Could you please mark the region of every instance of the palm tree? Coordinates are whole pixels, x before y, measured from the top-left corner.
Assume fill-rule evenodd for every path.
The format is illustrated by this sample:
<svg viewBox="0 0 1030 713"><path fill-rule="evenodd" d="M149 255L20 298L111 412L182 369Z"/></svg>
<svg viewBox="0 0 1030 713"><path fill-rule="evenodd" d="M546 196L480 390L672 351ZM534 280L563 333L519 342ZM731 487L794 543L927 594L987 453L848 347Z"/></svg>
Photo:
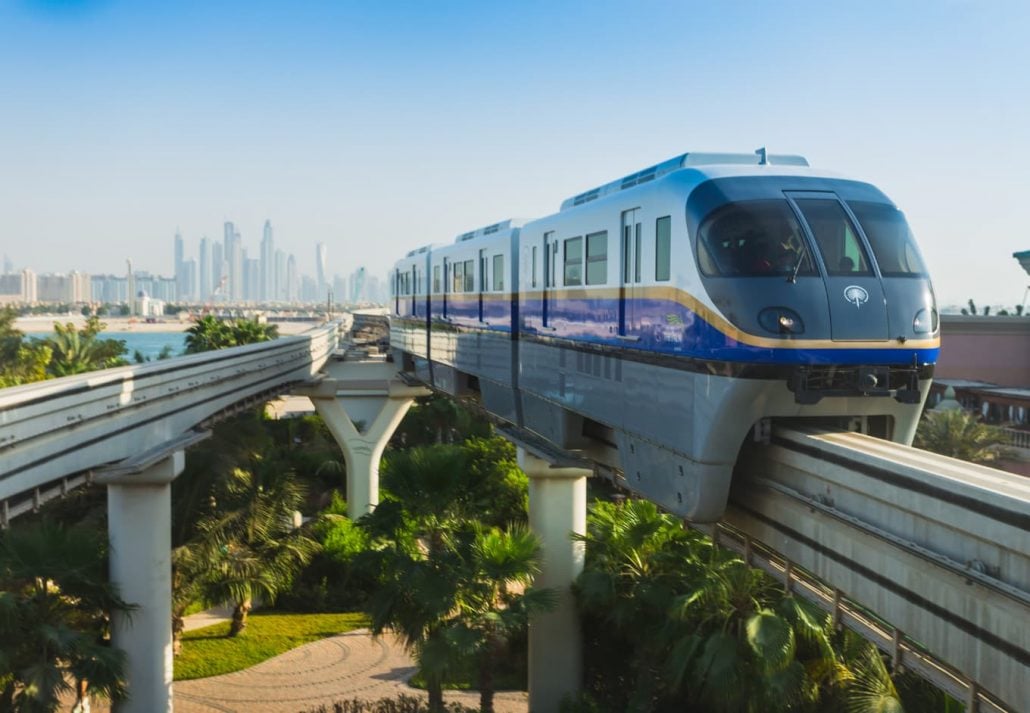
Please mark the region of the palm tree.
<svg viewBox="0 0 1030 713"><path fill-rule="evenodd" d="M278 326L260 323L256 320L239 319L226 321L218 319L212 315L205 315L196 321L187 331L185 343L186 353L191 354L271 340L278 338Z"/></svg>
<svg viewBox="0 0 1030 713"><path fill-rule="evenodd" d="M12 327L18 313L11 307L0 308L0 388L46 379L46 368L52 358L52 350L43 342L34 340L26 341L22 332Z"/></svg>
<svg viewBox="0 0 1030 713"><path fill-rule="evenodd" d="M986 464L995 462L1007 453L1002 446L1008 443L1008 438L1001 429L982 423L975 414L957 408L943 411L926 411L915 435L914 445L919 448L974 463Z"/></svg>
<svg viewBox="0 0 1030 713"><path fill-rule="evenodd" d="M185 351L189 354L215 350L236 345L231 338L231 333L226 323L211 315L205 315L199 319L190 327L186 330Z"/></svg>
<svg viewBox="0 0 1030 713"><path fill-rule="evenodd" d="M494 713L494 678L497 662L511 636L525 630L531 615L553 609L556 599L552 589L531 589L532 578L539 571L540 547L538 539L523 525L516 525L505 531L495 528L477 527L464 565L457 575L458 585L456 607L450 614L447 635L455 650L467 652L477 663L481 713Z"/></svg>
<svg viewBox="0 0 1030 713"><path fill-rule="evenodd" d="M98 336L105 326L96 316L88 318L86 325L81 329L76 329L73 323L62 324L54 323L54 334L45 340L53 353L47 371L50 376L59 377L123 365L127 363L123 357L126 349L124 340L106 339L99 339Z"/></svg>
<svg viewBox="0 0 1030 713"><path fill-rule="evenodd" d="M677 519L659 512L652 503L631 500L623 505L595 503L588 518L586 567L577 582L576 596L600 652L591 684L606 699L627 710L778 710L815 704L820 693L814 681L839 682L840 678L829 637L828 617L786 593L769 578L693 531L687 531Z"/></svg>
<svg viewBox="0 0 1030 713"><path fill-rule="evenodd" d="M70 692L69 678L76 682L75 689L80 698L92 693L117 700L125 696L124 653L109 646L106 639L110 612L129 609L106 578L106 539L94 528L83 526L66 528L45 520L6 530L0 537L0 709L7 711L55 711L62 695Z"/></svg>
<svg viewBox="0 0 1030 713"><path fill-rule="evenodd" d="M200 542L198 555L207 561L207 572L200 584L208 602L228 602L234 607L229 636L236 636L246 628L247 616L256 597L271 603L288 586L301 567L308 562L319 546L302 528L292 529L293 514L304 500L304 491L293 472L280 463L261 454L254 454L248 468L235 468L224 484L216 510L198 524Z"/></svg>

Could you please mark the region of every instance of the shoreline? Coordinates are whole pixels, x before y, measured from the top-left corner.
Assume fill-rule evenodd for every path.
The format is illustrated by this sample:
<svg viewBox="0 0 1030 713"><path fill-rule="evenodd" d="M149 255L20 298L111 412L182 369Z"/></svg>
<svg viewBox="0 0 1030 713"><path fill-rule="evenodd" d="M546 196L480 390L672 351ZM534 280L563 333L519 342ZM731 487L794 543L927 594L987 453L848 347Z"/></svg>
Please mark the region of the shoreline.
<svg viewBox="0 0 1030 713"><path fill-rule="evenodd" d="M139 334L185 332L194 322L190 319L179 320L173 317L159 322L147 322L143 319L123 317L101 317L100 322L105 325L102 334ZM12 327L24 333L52 332L54 322L64 324L69 322L82 329L86 322L86 317L79 315L58 315L54 316L36 316L18 317ZM269 322L279 327L280 336L299 334L322 323L319 320L300 322Z"/></svg>

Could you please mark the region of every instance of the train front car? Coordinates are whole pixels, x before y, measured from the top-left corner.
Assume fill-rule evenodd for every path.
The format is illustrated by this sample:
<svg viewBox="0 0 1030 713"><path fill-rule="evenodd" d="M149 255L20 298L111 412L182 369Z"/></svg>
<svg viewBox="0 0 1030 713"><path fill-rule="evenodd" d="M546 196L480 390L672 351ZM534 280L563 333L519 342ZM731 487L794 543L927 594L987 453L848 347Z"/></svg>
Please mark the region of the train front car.
<svg viewBox="0 0 1030 713"><path fill-rule="evenodd" d="M747 154L687 154L566 201L560 213L525 226L521 243L522 275L542 278L520 288L519 363L524 425L564 447L585 448L604 440L617 448L617 463L631 488L694 522L715 521L725 510L733 466L748 432L772 419L807 419L843 428L854 428L910 444L940 346L933 289L902 213L874 186L813 171L802 158ZM581 277L595 267L595 280Z"/></svg>

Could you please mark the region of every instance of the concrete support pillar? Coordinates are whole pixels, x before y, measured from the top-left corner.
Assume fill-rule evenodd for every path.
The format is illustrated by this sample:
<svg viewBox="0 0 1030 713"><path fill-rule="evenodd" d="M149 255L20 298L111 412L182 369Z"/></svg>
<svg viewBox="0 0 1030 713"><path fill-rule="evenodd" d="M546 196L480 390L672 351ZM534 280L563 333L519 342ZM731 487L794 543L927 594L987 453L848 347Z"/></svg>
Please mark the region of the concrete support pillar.
<svg viewBox="0 0 1030 713"><path fill-rule="evenodd" d="M367 514L379 503L379 466L385 446L415 399L411 396L382 396L374 400L370 414L374 416L359 431L348 412L344 402L347 397L334 396L327 398L312 395L311 400L343 451L346 465L346 497L349 517L355 520ZM369 405L370 397L362 396L360 406L364 411Z"/></svg>
<svg viewBox="0 0 1030 713"><path fill-rule="evenodd" d="M184 468L184 451L179 450L135 472L117 473L103 476L101 482L107 483L111 578L123 600L138 607L127 613L115 613L112 620L112 642L127 655L128 700L114 706L117 713L156 713L172 711L171 548L171 482Z"/></svg>
<svg viewBox="0 0 1030 713"><path fill-rule="evenodd" d="M579 691L582 676L581 643L578 618L570 585L583 569L585 548L583 543L571 541L571 533L586 534L586 479L592 473L588 469L555 467L519 447L518 453L519 464L529 477L529 526L542 542L541 572L534 581L535 586L555 588L558 595L558 605L553 611L532 617L529 628L529 710L533 713L557 713L562 697Z"/></svg>

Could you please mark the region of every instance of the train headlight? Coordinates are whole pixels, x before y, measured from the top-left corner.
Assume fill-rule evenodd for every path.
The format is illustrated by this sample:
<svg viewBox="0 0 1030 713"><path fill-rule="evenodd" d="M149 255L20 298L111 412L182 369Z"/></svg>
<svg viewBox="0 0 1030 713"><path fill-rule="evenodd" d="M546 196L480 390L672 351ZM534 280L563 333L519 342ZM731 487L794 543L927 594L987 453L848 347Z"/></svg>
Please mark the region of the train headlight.
<svg viewBox="0 0 1030 713"><path fill-rule="evenodd" d="M913 331L917 334L929 334L937 331L939 317L936 309L932 308L928 310L924 308L918 311L914 317L913 326Z"/></svg>
<svg viewBox="0 0 1030 713"><path fill-rule="evenodd" d="M768 331L777 334L785 334L798 335L804 333L804 325L799 315L793 310L783 307L770 307L761 311L758 317L759 324Z"/></svg>

